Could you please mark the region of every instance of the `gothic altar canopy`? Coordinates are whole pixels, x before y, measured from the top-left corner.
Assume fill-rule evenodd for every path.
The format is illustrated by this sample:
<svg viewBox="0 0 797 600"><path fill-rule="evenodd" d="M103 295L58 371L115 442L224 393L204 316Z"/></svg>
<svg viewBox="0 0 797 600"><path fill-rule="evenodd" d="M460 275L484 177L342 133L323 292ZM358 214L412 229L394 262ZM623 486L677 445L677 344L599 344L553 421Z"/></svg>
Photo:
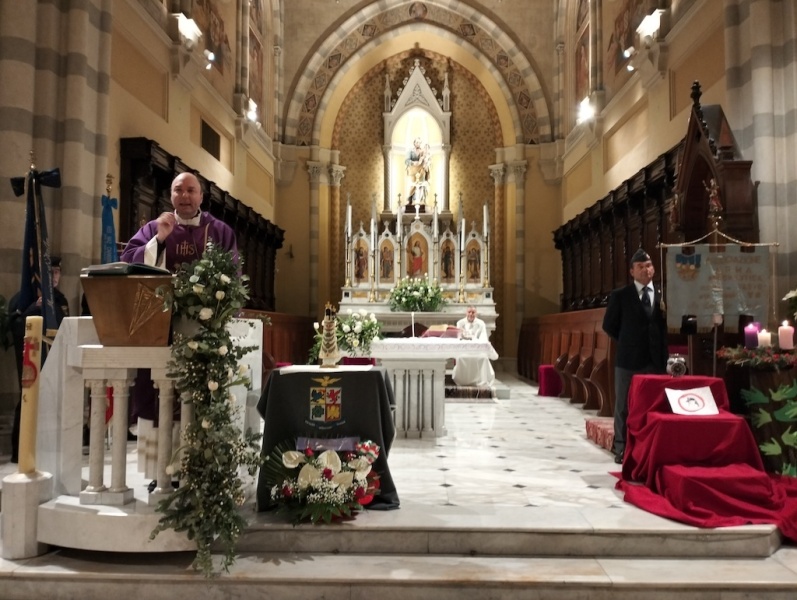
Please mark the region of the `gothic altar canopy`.
<svg viewBox="0 0 797 600"><path fill-rule="evenodd" d="M448 74L439 99L417 58L394 98L389 79L385 81L383 116L385 165L383 200L379 208L376 194L373 194L370 224L367 230L361 222L357 231L352 228L350 199L347 200L344 230L346 269L340 309L364 309L377 315L385 331L399 331L410 324L410 315L391 312L388 302L390 292L401 278L427 278L440 284L448 303L439 314L425 313L418 321L426 326L445 323L452 324L465 315L465 307L473 304L491 332L495 329L496 311L490 279L490 227L488 205L484 204L481 223L474 221L467 224L463 214L461 193L455 216L451 211L449 197L450 120Z"/></svg>

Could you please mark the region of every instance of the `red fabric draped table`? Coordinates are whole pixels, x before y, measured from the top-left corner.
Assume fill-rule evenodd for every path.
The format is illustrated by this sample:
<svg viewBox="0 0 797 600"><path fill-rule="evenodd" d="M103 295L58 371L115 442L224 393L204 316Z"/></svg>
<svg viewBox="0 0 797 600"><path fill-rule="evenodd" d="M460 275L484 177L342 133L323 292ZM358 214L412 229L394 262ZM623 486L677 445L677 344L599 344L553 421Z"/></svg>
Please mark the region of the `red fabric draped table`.
<svg viewBox="0 0 797 600"><path fill-rule="evenodd" d="M786 538L797 542L797 479L767 474L751 430L743 418L728 412L729 402L723 379L698 376L673 377L658 375L636 375L629 389L626 449L623 464L622 478L617 484L626 501L654 514L699 527L709 528L757 523L775 523ZM692 416L673 414L664 388L684 390L708 386L720 412L716 415Z"/></svg>
<svg viewBox="0 0 797 600"><path fill-rule="evenodd" d="M627 438L622 473L625 480L643 483L652 490L656 490L656 478L661 468L668 465L705 466L726 466L732 464L745 464L763 472L763 463L750 428L742 417L729 412L729 401L723 379L701 376L684 376L677 379L667 375L638 375L633 377L628 398ZM664 388L686 390L705 386L710 388L719 411L717 415L688 416L673 413Z"/></svg>
<svg viewBox="0 0 797 600"><path fill-rule="evenodd" d="M558 397L562 390L562 382L560 377L555 370L553 365L540 365L538 369L538 380L539 384L538 393L539 396L547 396Z"/></svg>

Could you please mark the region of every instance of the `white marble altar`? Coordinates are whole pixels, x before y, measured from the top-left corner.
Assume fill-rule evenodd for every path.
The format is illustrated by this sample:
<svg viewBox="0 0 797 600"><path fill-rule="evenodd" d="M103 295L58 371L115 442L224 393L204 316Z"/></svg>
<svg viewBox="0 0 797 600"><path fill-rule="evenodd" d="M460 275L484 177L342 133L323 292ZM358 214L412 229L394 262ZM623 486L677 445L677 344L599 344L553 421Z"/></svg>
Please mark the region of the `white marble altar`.
<svg viewBox="0 0 797 600"><path fill-rule="evenodd" d="M427 438L446 436L445 417L445 374L446 362L449 358L478 357L496 360L499 356L490 343L486 341L439 338L389 338L374 341L371 346L371 356L379 360L387 370L393 386L396 403L395 423L398 437Z"/></svg>

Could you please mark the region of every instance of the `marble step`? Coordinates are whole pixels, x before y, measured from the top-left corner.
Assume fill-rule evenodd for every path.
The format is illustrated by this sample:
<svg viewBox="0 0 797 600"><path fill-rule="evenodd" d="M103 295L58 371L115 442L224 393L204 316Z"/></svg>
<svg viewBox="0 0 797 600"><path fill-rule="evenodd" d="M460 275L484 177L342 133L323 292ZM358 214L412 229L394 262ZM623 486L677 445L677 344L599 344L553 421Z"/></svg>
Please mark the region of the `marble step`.
<svg viewBox="0 0 797 600"><path fill-rule="evenodd" d="M315 553L240 553L230 571L208 580L190 568L192 553L158 555L105 554L60 550L43 557L15 563L0 561L0 587L6 600L57 598L105 599L109 597L160 600L245 598L269 598L289 600L409 600L432 597L436 600L584 600L625 600L677 598L681 600L717 600L729 598L765 598L769 600L793 600L797 582L797 552L776 557L730 561L714 559L658 559L590 557L550 558L506 556L497 557L421 556L365 553L354 555Z"/></svg>
<svg viewBox="0 0 797 600"><path fill-rule="evenodd" d="M695 557L760 558L769 557L780 548L781 536L774 525L753 525L709 530L694 528L645 513L630 515L612 508L571 508L559 507L533 508L495 507L472 510L467 507L448 507L407 504L397 511L365 511L352 521L328 525L291 525L282 517L269 513L256 514L239 540L238 551L259 553L312 552L344 554L398 554L418 556L444 555L546 557L622 557L691 558Z"/></svg>

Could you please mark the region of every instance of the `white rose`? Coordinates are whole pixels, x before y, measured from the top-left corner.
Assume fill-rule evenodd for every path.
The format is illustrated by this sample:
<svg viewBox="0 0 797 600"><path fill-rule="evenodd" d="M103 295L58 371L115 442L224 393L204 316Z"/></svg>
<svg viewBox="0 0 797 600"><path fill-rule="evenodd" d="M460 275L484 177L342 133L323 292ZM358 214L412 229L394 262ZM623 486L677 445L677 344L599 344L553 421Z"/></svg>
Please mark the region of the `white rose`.
<svg viewBox="0 0 797 600"><path fill-rule="evenodd" d="M207 385L209 390L211 391L215 391L218 389L219 385L216 381L208 381Z"/></svg>
<svg viewBox="0 0 797 600"><path fill-rule="evenodd" d="M200 284L194 284L192 288L194 292L194 293L199 294L203 292L204 290L204 286Z"/></svg>
<svg viewBox="0 0 797 600"><path fill-rule="evenodd" d="M221 274L220 277L220 281L225 284L229 284L231 281L230 277L224 274Z"/></svg>
<svg viewBox="0 0 797 600"><path fill-rule="evenodd" d="M249 368L248 364L240 364L238 368L238 373L242 375L247 373L249 369Z"/></svg>
<svg viewBox="0 0 797 600"><path fill-rule="evenodd" d="M355 339L351 342L351 343L353 347L357 348L360 344L359 340Z"/></svg>
<svg viewBox="0 0 797 600"><path fill-rule="evenodd" d="M362 330L362 325L359 321L354 327L354 332L359 334Z"/></svg>
<svg viewBox="0 0 797 600"><path fill-rule="evenodd" d="M375 313L371 312L373 313L370 313L369 318L371 321L376 321Z"/></svg>
<svg viewBox="0 0 797 600"><path fill-rule="evenodd" d="M344 333L348 333L351 331L351 327L347 324L343 324L342 327Z"/></svg>
<svg viewBox="0 0 797 600"><path fill-rule="evenodd" d="M220 356L224 356L228 353L228 349L226 345L221 345L217 350L217 351Z"/></svg>
<svg viewBox="0 0 797 600"><path fill-rule="evenodd" d="M201 425L203 429L209 429L211 425L210 421L206 420L208 419L203 419Z"/></svg>
<svg viewBox="0 0 797 600"><path fill-rule="evenodd" d="M220 290L215 293L215 298L220 301L221 300L225 297L226 293L223 291Z"/></svg>
<svg viewBox="0 0 797 600"><path fill-rule="evenodd" d="M165 469L166 474L169 475L173 475L175 471L174 466L172 465L167 465L167 467Z"/></svg>
<svg viewBox="0 0 797 600"><path fill-rule="evenodd" d="M351 309L347 309L347 311L346 311L348 315L351 315L352 314L352 310Z"/></svg>
<svg viewBox="0 0 797 600"><path fill-rule="evenodd" d="M360 309L359 314L364 317L365 316L367 315L367 311L364 309Z"/></svg>
<svg viewBox="0 0 797 600"><path fill-rule="evenodd" d="M316 321L316 322L313 323L314 330L318 331L320 328L320 323Z"/></svg>
<svg viewBox="0 0 797 600"><path fill-rule="evenodd" d="M213 315L213 311L211 308L205 307L200 310L199 315L199 319L205 321L211 319Z"/></svg>
<svg viewBox="0 0 797 600"><path fill-rule="evenodd" d="M198 348L198 342L194 341L189 341L187 344L187 345L190 349L195 350Z"/></svg>

